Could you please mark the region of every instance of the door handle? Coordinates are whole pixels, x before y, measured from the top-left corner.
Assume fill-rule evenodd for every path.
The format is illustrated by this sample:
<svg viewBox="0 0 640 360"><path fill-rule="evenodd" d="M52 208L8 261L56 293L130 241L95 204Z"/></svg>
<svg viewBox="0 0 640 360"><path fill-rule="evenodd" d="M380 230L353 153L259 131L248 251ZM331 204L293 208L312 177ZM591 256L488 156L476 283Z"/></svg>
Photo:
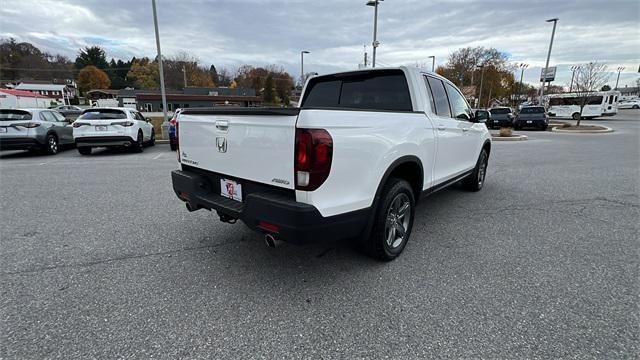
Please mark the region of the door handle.
<svg viewBox="0 0 640 360"><path fill-rule="evenodd" d="M447 130L445 129L447 128L443 125L438 125L437 129L441 131Z"/></svg>
<svg viewBox="0 0 640 360"><path fill-rule="evenodd" d="M467 128L462 128L463 133L464 132L467 132L471 129Z"/></svg>

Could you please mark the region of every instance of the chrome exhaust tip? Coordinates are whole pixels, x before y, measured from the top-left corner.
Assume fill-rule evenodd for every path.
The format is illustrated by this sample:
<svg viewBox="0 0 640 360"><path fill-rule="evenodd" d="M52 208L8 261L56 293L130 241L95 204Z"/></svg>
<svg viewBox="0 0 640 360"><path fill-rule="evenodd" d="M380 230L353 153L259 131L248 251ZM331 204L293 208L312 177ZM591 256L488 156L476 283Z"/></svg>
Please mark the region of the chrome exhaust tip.
<svg viewBox="0 0 640 360"><path fill-rule="evenodd" d="M270 248L275 248L279 246L283 241L275 238L273 235L269 234L265 234L264 238L266 246Z"/></svg>

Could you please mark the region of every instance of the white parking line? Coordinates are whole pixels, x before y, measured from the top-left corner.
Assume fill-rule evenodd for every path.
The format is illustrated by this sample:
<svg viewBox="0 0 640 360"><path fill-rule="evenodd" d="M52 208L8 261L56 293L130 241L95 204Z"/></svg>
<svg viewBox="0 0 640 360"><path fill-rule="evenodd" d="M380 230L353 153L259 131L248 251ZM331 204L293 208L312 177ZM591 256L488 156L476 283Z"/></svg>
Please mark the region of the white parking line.
<svg viewBox="0 0 640 360"><path fill-rule="evenodd" d="M158 159L164 155L164 153L161 153L159 154L154 157L153 156L153 160L157 160Z"/></svg>

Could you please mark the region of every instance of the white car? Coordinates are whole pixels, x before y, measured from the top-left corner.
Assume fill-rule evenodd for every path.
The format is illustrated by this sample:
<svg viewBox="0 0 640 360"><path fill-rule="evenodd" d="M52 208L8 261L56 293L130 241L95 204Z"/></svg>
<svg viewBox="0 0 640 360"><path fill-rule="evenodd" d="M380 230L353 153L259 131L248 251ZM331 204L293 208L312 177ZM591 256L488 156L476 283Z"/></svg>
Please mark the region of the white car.
<svg viewBox="0 0 640 360"><path fill-rule="evenodd" d="M93 108L84 110L83 112L73 124L73 138L79 153L83 155L91 154L93 147L126 147L136 152L142 152L145 144L152 146L155 144L155 133L150 120L145 118L139 111L130 108L116 107L111 107L107 108Z"/></svg>
<svg viewBox="0 0 640 360"><path fill-rule="evenodd" d="M416 68L401 67L364 70L313 77L307 83L298 108L184 109L177 122L178 154L181 170L172 171L173 190L190 211L203 209L216 210L222 221L234 223L238 218L251 228L264 234L267 245L274 246L278 239L298 243L336 239L360 238L363 250L377 259L391 260L400 254L409 240L415 215L414 208L420 198L459 181L467 190L478 191L483 187L491 148L491 137L485 124L487 112L473 112L462 94L453 83L434 73ZM465 217L461 212L455 221Z"/></svg>
<svg viewBox="0 0 640 360"><path fill-rule="evenodd" d="M628 100L622 101L618 103L618 109L640 109L640 99L634 99L632 100Z"/></svg>

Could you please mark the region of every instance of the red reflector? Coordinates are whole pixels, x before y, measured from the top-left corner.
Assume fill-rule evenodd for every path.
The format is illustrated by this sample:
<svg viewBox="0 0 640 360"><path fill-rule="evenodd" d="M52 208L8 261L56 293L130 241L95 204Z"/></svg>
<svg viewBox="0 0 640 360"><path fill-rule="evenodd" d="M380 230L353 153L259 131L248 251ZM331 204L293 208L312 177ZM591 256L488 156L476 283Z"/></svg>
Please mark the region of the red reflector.
<svg viewBox="0 0 640 360"><path fill-rule="evenodd" d="M187 199L189 198L189 194L185 192L180 192L179 194L180 198Z"/></svg>
<svg viewBox="0 0 640 360"><path fill-rule="evenodd" d="M278 233L279 231L279 226L269 223L265 221L259 221L258 226L263 229L271 232Z"/></svg>

